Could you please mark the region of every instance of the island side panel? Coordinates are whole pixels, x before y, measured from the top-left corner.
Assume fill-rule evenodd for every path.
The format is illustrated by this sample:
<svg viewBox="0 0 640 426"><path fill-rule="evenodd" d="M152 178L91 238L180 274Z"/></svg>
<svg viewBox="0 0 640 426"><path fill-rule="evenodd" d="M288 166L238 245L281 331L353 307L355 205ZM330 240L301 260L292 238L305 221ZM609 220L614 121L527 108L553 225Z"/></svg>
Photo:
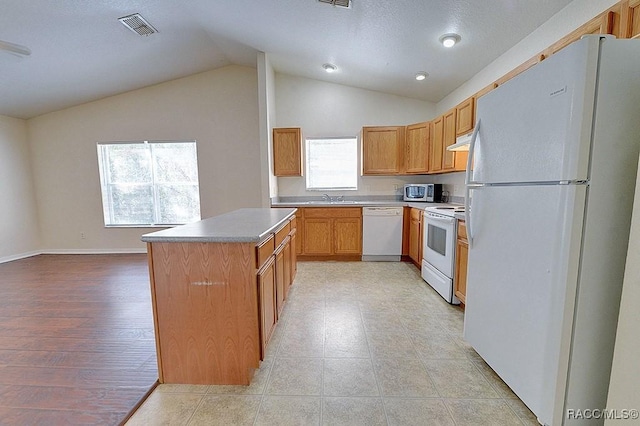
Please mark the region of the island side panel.
<svg viewBox="0 0 640 426"><path fill-rule="evenodd" d="M197 243L153 242L152 255L157 321L157 331L164 383L209 384L239 384L248 385L254 370L259 366L260 350L258 300L255 271L255 243Z"/></svg>
<svg viewBox="0 0 640 426"><path fill-rule="evenodd" d="M155 337L156 351L157 365L159 377L158 379L159 383L164 383L162 364L161 350L158 337L159 336L158 323L158 318L156 306L156 297L153 262L152 247L152 243L147 243L147 253L149 270L151 295Z"/></svg>

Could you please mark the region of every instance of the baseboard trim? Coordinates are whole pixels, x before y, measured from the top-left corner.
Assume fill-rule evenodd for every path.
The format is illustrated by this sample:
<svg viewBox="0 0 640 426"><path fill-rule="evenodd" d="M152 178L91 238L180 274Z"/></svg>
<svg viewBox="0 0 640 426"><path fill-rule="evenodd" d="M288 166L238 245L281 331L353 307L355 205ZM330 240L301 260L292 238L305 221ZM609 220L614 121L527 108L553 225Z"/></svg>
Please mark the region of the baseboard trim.
<svg viewBox="0 0 640 426"><path fill-rule="evenodd" d="M41 252L39 251L31 251L33 252L29 252L13 255L2 257L0 257L0 263L5 263L30 257L35 256L41 254Z"/></svg>
<svg viewBox="0 0 640 426"><path fill-rule="evenodd" d="M146 254L147 252L146 248L139 248L137 249L51 249L34 251L2 257L0 257L0 264L18 260L43 254L79 255L96 254Z"/></svg>
<svg viewBox="0 0 640 426"><path fill-rule="evenodd" d="M146 254L147 252L146 248L142 248L138 249L49 249L43 250L38 254L65 254L69 255L92 254Z"/></svg>

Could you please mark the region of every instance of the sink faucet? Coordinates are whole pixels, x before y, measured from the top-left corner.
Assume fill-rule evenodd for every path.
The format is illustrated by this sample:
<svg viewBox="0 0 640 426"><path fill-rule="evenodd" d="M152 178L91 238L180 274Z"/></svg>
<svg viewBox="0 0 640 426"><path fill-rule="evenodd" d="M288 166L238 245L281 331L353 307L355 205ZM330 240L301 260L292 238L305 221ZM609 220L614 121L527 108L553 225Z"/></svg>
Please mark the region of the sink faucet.
<svg viewBox="0 0 640 426"><path fill-rule="evenodd" d="M331 200L331 197L327 194L326 193L322 195L322 200L325 201L331 202L332 198Z"/></svg>

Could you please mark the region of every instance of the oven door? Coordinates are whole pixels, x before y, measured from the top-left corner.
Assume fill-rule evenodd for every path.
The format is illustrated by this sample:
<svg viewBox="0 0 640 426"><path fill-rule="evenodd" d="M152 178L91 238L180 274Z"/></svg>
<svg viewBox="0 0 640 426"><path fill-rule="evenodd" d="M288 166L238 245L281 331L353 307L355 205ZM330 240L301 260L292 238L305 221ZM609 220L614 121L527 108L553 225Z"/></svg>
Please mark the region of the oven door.
<svg viewBox="0 0 640 426"><path fill-rule="evenodd" d="M423 259L449 278L453 277L454 260L455 232L455 225L456 219L453 218L431 213L426 211L424 217Z"/></svg>

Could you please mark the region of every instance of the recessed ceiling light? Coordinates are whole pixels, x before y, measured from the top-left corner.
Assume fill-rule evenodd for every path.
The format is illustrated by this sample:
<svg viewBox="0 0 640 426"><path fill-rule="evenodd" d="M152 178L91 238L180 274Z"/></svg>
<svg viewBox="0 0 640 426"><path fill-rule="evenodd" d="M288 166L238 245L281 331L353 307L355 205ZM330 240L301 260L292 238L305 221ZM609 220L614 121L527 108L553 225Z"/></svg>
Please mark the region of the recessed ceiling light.
<svg viewBox="0 0 640 426"><path fill-rule="evenodd" d="M439 40L443 45L443 46L448 48L452 47L459 42L460 42L461 38L460 35L453 33L443 34L439 39Z"/></svg>
<svg viewBox="0 0 640 426"><path fill-rule="evenodd" d="M429 74L425 72L421 71L423 72L420 72L416 73L415 78L416 80L421 81L425 80L428 76Z"/></svg>
<svg viewBox="0 0 640 426"><path fill-rule="evenodd" d="M338 68L337 67L336 65L330 63L326 63L322 65L322 67L327 73L331 73L336 72Z"/></svg>

